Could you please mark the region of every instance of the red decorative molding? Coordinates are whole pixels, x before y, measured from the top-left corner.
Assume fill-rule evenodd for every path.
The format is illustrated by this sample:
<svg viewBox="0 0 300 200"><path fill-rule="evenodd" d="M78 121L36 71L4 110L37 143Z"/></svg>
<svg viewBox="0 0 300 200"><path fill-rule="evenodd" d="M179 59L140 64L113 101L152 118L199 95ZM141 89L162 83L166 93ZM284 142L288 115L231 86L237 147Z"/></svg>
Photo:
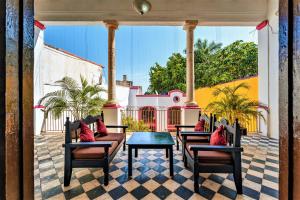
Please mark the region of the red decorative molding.
<svg viewBox="0 0 300 200"><path fill-rule="evenodd" d="M36 20L34 20L34 25L40 29L43 30L47 29L46 28L46 26L40 22Z"/></svg>
<svg viewBox="0 0 300 200"><path fill-rule="evenodd" d="M141 88L141 86L131 86L130 89L136 89L137 90Z"/></svg>
<svg viewBox="0 0 300 200"><path fill-rule="evenodd" d="M185 93L180 90L172 90L167 93L169 94L160 95L162 94L148 94L140 95L136 95L136 97L170 97L172 93L177 92L183 93L182 94L182 96L185 97L186 95Z"/></svg>
<svg viewBox="0 0 300 200"><path fill-rule="evenodd" d="M45 106L41 105L36 105L32 108L37 109L42 109L47 108Z"/></svg>
<svg viewBox="0 0 300 200"><path fill-rule="evenodd" d="M260 30L267 26L269 22L268 20L265 20L256 26L256 30Z"/></svg>
<svg viewBox="0 0 300 200"><path fill-rule="evenodd" d="M200 107L197 105L188 105L181 108L188 109L199 109L200 111Z"/></svg>

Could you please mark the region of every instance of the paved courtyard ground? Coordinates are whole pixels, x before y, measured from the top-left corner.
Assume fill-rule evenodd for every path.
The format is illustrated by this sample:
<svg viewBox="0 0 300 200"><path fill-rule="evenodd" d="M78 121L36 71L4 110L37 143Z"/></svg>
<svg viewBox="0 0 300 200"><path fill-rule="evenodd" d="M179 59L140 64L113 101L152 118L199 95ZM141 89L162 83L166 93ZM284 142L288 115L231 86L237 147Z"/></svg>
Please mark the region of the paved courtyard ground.
<svg viewBox="0 0 300 200"><path fill-rule="evenodd" d="M56 134L49 134L35 137L35 199L97 199L101 200L108 199L149 199L153 200L160 199L263 199L269 200L278 199L278 183L279 163L278 140L270 139L266 137L256 136L244 136L242 139L242 144L244 151L242 155L243 179L243 195L237 195L232 174L200 174L200 194L193 193L193 175L191 171L183 166L181 150L177 151L174 145L174 179L169 178L169 167L168 159L166 159L164 150L139 150L139 157L134 159L133 166L133 175L132 179L128 180L127 171L127 151L120 150L111 164L110 171L110 182L108 186L104 186L103 181L103 173L102 169L74 169L70 186L66 187L63 186L64 149L62 147L64 140L64 135L60 133Z"/></svg>

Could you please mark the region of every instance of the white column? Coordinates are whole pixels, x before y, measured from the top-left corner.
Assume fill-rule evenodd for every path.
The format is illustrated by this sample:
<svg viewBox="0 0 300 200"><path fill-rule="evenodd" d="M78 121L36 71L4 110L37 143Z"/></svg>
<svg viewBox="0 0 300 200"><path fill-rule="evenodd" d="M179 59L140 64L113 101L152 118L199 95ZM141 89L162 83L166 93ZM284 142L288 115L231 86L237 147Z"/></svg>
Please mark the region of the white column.
<svg viewBox="0 0 300 200"><path fill-rule="evenodd" d="M262 118L260 121L261 134L269 137L279 139L279 125L280 121L279 112L279 59L278 60L279 52L279 24L279 18L277 14L279 3L278 5L278 0L273 1L268 1L268 12L267 16L269 23L269 25L258 31L258 69L259 91L259 102L269 107L269 113L262 111L266 119L266 123Z"/></svg>
<svg viewBox="0 0 300 200"><path fill-rule="evenodd" d="M197 105L195 101L195 88L194 84L195 80L194 69L194 30L196 27L198 23L198 21L194 20L189 20L185 22L184 26L184 30L186 30L186 92L187 98L186 105L189 106L193 106Z"/></svg>
<svg viewBox="0 0 300 200"><path fill-rule="evenodd" d="M263 28L263 29L258 31L258 81L259 89L258 87L259 98L259 102L264 105L268 107L269 107L269 84L270 86L269 79L269 48L268 27ZM260 109L264 116L265 120L264 120L260 118L258 123L259 127L260 134L266 136L268 135L268 129L269 125L268 121L269 121L268 113L262 109Z"/></svg>
<svg viewBox="0 0 300 200"><path fill-rule="evenodd" d="M105 21L106 26L108 29L108 104L117 104L116 97L116 75L115 56L115 31L118 27L118 23L116 21L112 20L110 21Z"/></svg>
<svg viewBox="0 0 300 200"><path fill-rule="evenodd" d="M181 117L181 124L186 125L195 125L197 122L198 118L198 114L200 109L197 104L195 100L195 88L194 84L195 80L194 69L194 30L196 27L198 23L198 21L194 20L187 20L189 21L185 21L184 28L185 31L186 29L186 103L185 101L186 105L187 106L182 108ZM186 130L190 130L188 129L183 129Z"/></svg>
<svg viewBox="0 0 300 200"><path fill-rule="evenodd" d="M117 100L116 99L116 76L115 55L115 31L118 27L118 22L114 20L109 20L111 21L104 21L105 24L108 29L108 92L108 100L106 106L105 104L103 108L104 118L104 123L107 125L121 125L121 108L118 104ZM117 129L114 129L109 131L118 132L121 130Z"/></svg>

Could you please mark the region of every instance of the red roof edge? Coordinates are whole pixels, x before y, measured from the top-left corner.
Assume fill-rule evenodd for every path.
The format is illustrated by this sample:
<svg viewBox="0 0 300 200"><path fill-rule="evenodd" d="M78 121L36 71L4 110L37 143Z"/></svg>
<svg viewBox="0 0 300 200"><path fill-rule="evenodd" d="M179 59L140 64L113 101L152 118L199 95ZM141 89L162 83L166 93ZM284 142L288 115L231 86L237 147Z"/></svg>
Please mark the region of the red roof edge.
<svg viewBox="0 0 300 200"><path fill-rule="evenodd" d="M48 44L46 44L44 45L48 47L64 53L77 58L83 61L88 62L90 63L98 66L104 68L103 65L95 63L95 62L88 60L76 55L62 49L58 48L55 47Z"/></svg>
<svg viewBox="0 0 300 200"><path fill-rule="evenodd" d="M47 29L46 28L46 26L40 22L36 20L34 20L34 25L40 29L43 30Z"/></svg>

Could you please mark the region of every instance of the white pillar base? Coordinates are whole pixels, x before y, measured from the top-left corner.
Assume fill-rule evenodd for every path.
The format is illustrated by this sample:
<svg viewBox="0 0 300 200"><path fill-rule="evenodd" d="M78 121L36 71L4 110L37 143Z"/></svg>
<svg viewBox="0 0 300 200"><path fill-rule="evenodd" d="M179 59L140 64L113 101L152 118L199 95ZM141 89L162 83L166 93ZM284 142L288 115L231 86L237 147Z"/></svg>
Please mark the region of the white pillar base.
<svg viewBox="0 0 300 200"><path fill-rule="evenodd" d="M198 121L198 119L200 108L197 106L186 106L188 107L183 107L181 110L181 124L184 125L196 125ZM189 130L193 131L195 129L193 128L184 128L181 130L185 131L189 131Z"/></svg>
<svg viewBox="0 0 300 200"><path fill-rule="evenodd" d="M109 125L122 125L121 116L121 107L117 105L108 105L103 107L104 120L104 124L108 126ZM120 133L122 130L119 128L113 128L108 130L109 132Z"/></svg>

